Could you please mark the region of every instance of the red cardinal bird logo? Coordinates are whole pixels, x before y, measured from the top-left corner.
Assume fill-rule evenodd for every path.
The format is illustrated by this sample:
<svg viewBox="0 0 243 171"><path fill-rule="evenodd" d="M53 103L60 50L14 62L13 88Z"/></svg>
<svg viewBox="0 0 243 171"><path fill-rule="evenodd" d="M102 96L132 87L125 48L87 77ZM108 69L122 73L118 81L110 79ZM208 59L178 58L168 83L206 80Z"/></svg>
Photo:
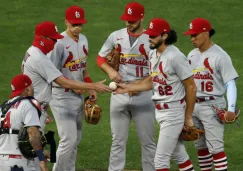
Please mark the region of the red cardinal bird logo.
<svg viewBox="0 0 243 171"><path fill-rule="evenodd" d="M73 60L73 56L72 52L69 51L69 55L65 62L63 66L63 68L66 68L68 63L69 63Z"/></svg>
<svg viewBox="0 0 243 171"><path fill-rule="evenodd" d="M210 67L209 62L207 57L204 61L204 65L210 72L212 75L214 73L212 68Z"/></svg>
<svg viewBox="0 0 243 171"><path fill-rule="evenodd" d="M159 67L160 72L161 72L165 79L166 77L167 79L167 75L164 73L163 69L162 62L160 62Z"/></svg>
<svg viewBox="0 0 243 171"><path fill-rule="evenodd" d="M85 45L83 45L83 51L87 57L88 53L88 52L86 48L85 49Z"/></svg>
<svg viewBox="0 0 243 171"><path fill-rule="evenodd" d="M146 60L148 60L148 56L144 47L144 44L140 44L139 48L139 52L143 55L145 56Z"/></svg>
<svg viewBox="0 0 243 171"><path fill-rule="evenodd" d="M121 46L118 42L117 45L116 49L120 52L121 52L122 48L121 50Z"/></svg>

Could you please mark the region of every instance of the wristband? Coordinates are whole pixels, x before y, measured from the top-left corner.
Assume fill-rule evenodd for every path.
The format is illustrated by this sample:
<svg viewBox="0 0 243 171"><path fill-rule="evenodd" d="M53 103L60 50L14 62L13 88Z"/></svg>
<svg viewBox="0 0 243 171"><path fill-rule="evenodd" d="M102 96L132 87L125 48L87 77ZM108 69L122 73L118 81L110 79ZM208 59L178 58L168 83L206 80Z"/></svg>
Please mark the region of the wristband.
<svg viewBox="0 0 243 171"><path fill-rule="evenodd" d="M36 155L40 161L44 161L45 160L43 151L41 150L36 150L35 153L36 151Z"/></svg>
<svg viewBox="0 0 243 171"><path fill-rule="evenodd" d="M88 83L92 83L92 81L90 77L86 77L85 79L84 77L84 81Z"/></svg>

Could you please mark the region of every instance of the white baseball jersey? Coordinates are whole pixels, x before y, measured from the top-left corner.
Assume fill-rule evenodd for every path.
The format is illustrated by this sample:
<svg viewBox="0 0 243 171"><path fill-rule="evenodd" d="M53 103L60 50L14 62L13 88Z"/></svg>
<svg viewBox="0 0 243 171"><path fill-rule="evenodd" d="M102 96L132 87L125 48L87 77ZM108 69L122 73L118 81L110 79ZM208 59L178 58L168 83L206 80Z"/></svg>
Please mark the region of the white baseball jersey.
<svg viewBox="0 0 243 171"><path fill-rule="evenodd" d="M150 50L149 45L149 39L148 35L144 34L140 35L132 45L130 45L130 41L129 37L130 37L127 31L127 28L122 28L124 29L118 30L110 34L108 38L103 45L98 55L105 58L108 53L115 47L120 46L122 55L121 54L120 59L119 72L123 79L123 81L133 81L141 79L149 75L149 62L148 55Z"/></svg>
<svg viewBox="0 0 243 171"><path fill-rule="evenodd" d="M213 96L223 96L226 90L225 83L238 77L239 77L237 73L232 64L232 62L229 56L222 48L215 44L206 51L202 53L200 52L198 48L195 49L190 52L188 56L189 61L193 69L194 78L197 88L197 97Z"/></svg>
<svg viewBox="0 0 243 171"><path fill-rule="evenodd" d="M27 98L26 100L22 100L16 103L10 108L5 117L3 127L6 128L10 128L15 130L19 130L24 123L25 127L32 126L39 126L40 128L40 123L38 114L37 110L31 103ZM0 154L10 154L21 155L20 151L19 150L17 142L18 142L18 135L16 134L3 134L1 135L0 136ZM16 97L8 101L10 102L14 100L19 97ZM0 111L0 116L2 113L0 109Z"/></svg>
<svg viewBox="0 0 243 171"><path fill-rule="evenodd" d="M44 103L48 103L51 99L51 82L63 74L56 68L48 57L41 52L41 50L36 47L32 46L27 50L22 65L24 66L23 69L23 73L27 75L31 78L34 89L34 97L41 103L46 102Z"/></svg>
<svg viewBox="0 0 243 171"><path fill-rule="evenodd" d="M185 89L184 85L182 81L188 78L193 75L191 65L190 67L189 62L185 56L178 48L173 45L169 45L162 53L160 56L157 56L156 53L157 50L152 50L149 55L150 57L150 73L152 77L154 95L152 96L152 100L156 101L160 101L164 103L166 103L180 100L185 97Z"/></svg>
<svg viewBox="0 0 243 171"><path fill-rule="evenodd" d="M88 53L88 43L87 39L84 35L80 33L78 42L74 41L73 39L68 36L66 32L61 33L65 37L62 39L58 40L52 52L48 55L53 63L57 68L66 78L83 82L83 72L85 71L86 67L86 60Z"/></svg>

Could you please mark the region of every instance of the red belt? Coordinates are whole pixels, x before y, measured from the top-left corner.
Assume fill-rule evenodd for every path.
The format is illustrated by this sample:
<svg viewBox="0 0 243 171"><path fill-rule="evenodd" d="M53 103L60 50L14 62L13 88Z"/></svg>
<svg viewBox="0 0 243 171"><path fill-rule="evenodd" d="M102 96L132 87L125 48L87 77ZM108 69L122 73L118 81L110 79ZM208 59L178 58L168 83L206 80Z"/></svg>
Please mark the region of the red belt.
<svg viewBox="0 0 243 171"><path fill-rule="evenodd" d="M4 156L8 156L9 158L22 159L22 155L18 155L8 154L0 154L0 155Z"/></svg>
<svg viewBox="0 0 243 171"><path fill-rule="evenodd" d="M52 86L52 88L57 88L64 89L65 92L72 92L71 89L67 88L60 87L56 86Z"/></svg>
<svg viewBox="0 0 243 171"><path fill-rule="evenodd" d="M209 96L207 97L197 97L196 99L196 103L199 103L212 100L216 100L215 99L213 96Z"/></svg>
<svg viewBox="0 0 243 171"><path fill-rule="evenodd" d="M169 109L169 107L168 103L164 103L160 104L162 103L157 103L155 106L155 108L159 110L164 109ZM180 100L181 105L184 101L185 101L184 98Z"/></svg>

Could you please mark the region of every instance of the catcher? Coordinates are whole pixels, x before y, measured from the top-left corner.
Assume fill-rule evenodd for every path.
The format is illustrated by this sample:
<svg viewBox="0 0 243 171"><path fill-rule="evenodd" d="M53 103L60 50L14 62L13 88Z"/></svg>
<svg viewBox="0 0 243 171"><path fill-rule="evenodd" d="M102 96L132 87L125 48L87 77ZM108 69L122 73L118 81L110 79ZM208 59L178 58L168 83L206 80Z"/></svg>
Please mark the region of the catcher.
<svg viewBox="0 0 243 171"><path fill-rule="evenodd" d="M40 118L39 112L40 113L39 109L40 105L33 97L27 97L29 96L33 96L34 93L31 79L27 76L23 74L14 77L11 83L12 93L10 97L11 99L1 105L0 110L1 119L0 130L0 171L9 171L11 168L11 171L27 171L29 162L27 162L27 158L32 158L36 156L40 159L40 167L41 171L46 171L48 170L45 164L45 159L43 151L43 146L45 143L45 139L41 134L39 130L40 125L39 116Z"/></svg>

